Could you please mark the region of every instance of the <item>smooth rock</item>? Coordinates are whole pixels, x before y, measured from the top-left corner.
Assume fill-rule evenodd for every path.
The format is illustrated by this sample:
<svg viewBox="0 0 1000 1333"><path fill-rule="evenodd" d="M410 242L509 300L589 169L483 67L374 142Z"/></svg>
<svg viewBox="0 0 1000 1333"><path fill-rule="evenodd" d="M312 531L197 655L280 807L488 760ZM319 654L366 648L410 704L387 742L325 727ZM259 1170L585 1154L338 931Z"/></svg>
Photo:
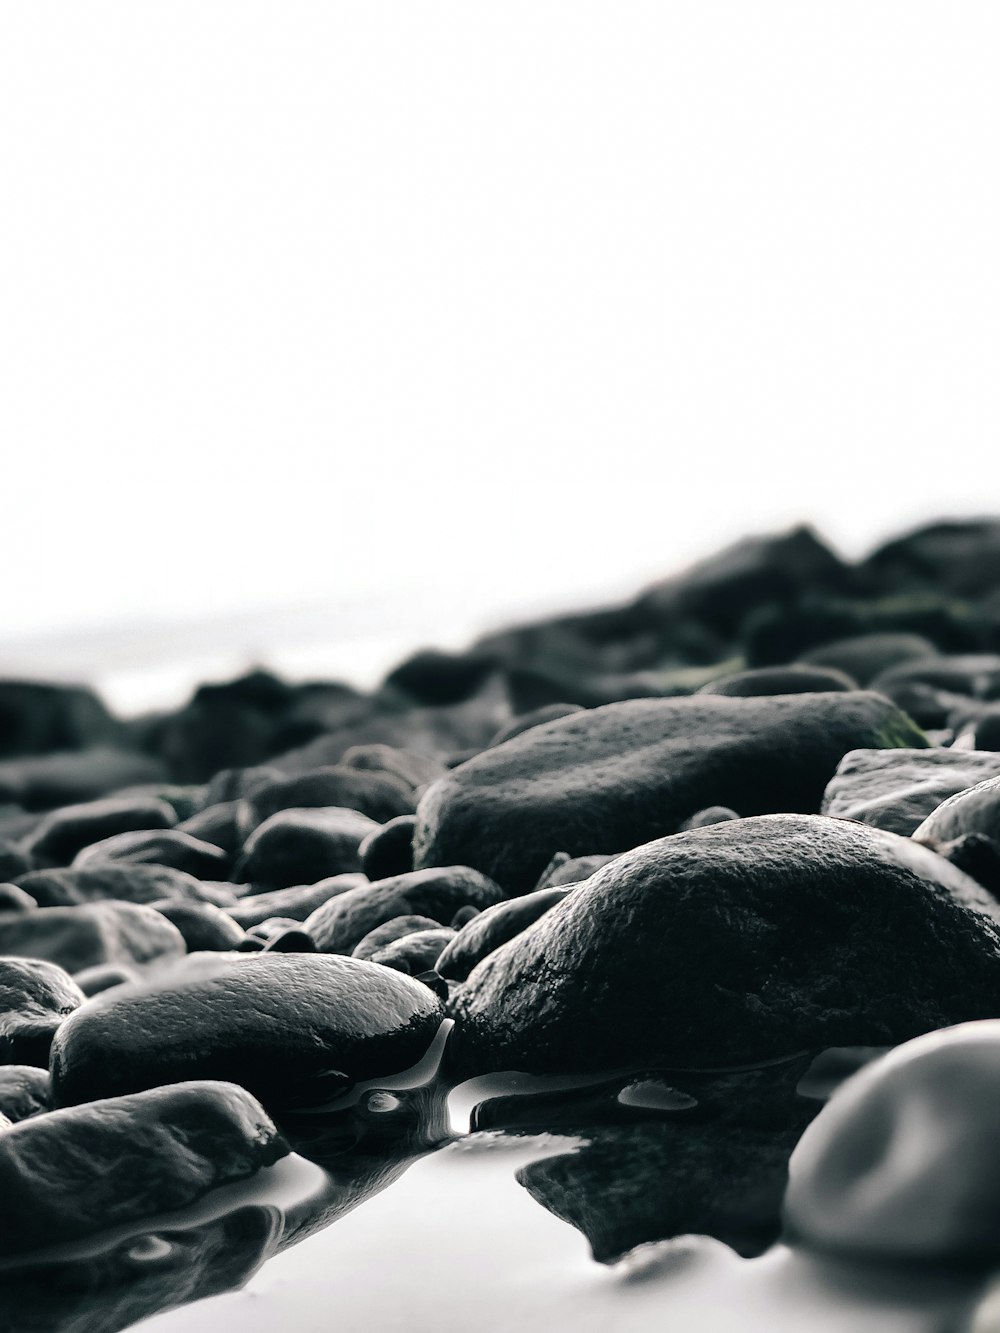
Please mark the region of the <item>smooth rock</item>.
<svg viewBox="0 0 1000 1333"><path fill-rule="evenodd" d="M414 815L403 815L389 821L370 834L361 845L359 850L362 868L366 876L373 881L413 871L412 839L416 821Z"/></svg>
<svg viewBox="0 0 1000 1333"><path fill-rule="evenodd" d="M161 781L167 776L162 763L154 757L127 750L104 746L85 750L28 757L0 762L0 801L15 801L29 811L46 811L69 804L88 802L136 783Z"/></svg>
<svg viewBox="0 0 1000 1333"><path fill-rule="evenodd" d="M856 680L861 687L868 687L873 680L884 671L909 661L934 657L937 652L934 644L925 636L904 632L880 632L834 640L804 652L799 660L802 664L833 668L841 671Z"/></svg>
<svg viewBox="0 0 1000 1333"><path fill-rule="evenodd" d="M74 980L87 997L91 997L121 985L131 984L140 981L142 974L138 968L126 964L104 963L85 968L74 974Z"/></svg>
<svg viewBox="0 0 1000 1333"><path fill-rule="evenodd" d="M435 930L441 928L441 923L428 917L410 914L393 918L376 927L362 938L352 951L351 956L365 960L372 960L375 955L395 941L412 933L427 930Z"/></svg>
<svg viewBox="0 0 1000 1333"><path fill-rule="evenodd" d="M569 889L565 887L548 887L486 908L462 927L440 955L435 966L440 975L450 980L464 981L481 960L519 934L552 908L563 901Z"/></svg>
<svg viewBox="0 0 1000 1333"><path fill-rule="evenodd" d="M715 805L697 812L682 823L679 830L682 832L740 818L739 814L728 807Z"/></svg>
<svg viewBox="0 0 1000 1333"><path fill-rule="evenodd" d="M244 937L245 932L227 911L208 903L181 902L169 900L160 901L150 905L176 927L184 939L188 952L195 952L207 950L228 950L237 948Z"/></svg>
<svg viewBox="0 0 1000 1333"><path fill-rule="evenodd" d="M803 693L818 693L857 690L857 683L842 671L831 668L794 664L787 666L759 667L722 676L705 684L696 692L700 695L716 695L734 697L757 697Z"/></svg>
<svg viewBox="0 0 1000 1333"><path fill-rule="evenodd" d="M363 885L368 881L362 873L336 875L311 885L297 885L282 889L249 895L225 910L246 930L275 917L288 918L302 923L322 905L336 896Z"/></svg>
<svg viewBox="0 0 1000 1333"><path fill-rule="evenodd" d="M219 848L231 857L238 852L242 844L244 835L238 818L242 803L238 801L217 802L197 811L177 825L177 831Z"/></svg>
<svg viewBox="0 0 1000 1333"><path fill-rule="evenodd" d="M26 848L39 865L68 866L82 849L118 834L171 828L176 822L175 812L167 802L154 798L135 798L109 797L101 800L63 807L48 814L26 842Z"/></svg>
<svg viewBox="0 0 1000 1333"><path fill-rule="evenodd" d="M435 928L411 932L391 942L372 955L371 962L414 976L433 970L441 953L455 937L456 932L449 927L439 926Z"/></svg>
<svg viewBox="0 0 1000 1333"><path fill-rule="evenodd" d="M400 780L389 774L361 770L342 765L333 765L281 778L255 789L241 804L241 823L246 835L271 816L282 810L312 808L335 807L357 810L379 825L402 815L412 815L415 803L410 789Z"/></svg>
<svg viewBox="0 0 1000 1333"><path fill-rule="evenodd" d="M221 848L174 829L122 833L85 847L74 859L72 868L77 869L108 863L165 866L191 875L197 879L217 880L226 878L229 858Z"/></svg>
<svg viewBox="0 0 1000 1333"><path fill-rule="evenodd" d="M0 914L11 912L21 912L35 910L38 905L34 898L17 885L8 883L0 883Z"/></svg>
<svg viewBox="0 0 1000 1333"><path fill-rule="evenodd" d="M102 963L142 964L179 956L186 951L183 938L174 926L158 913L147 906L108 900L71 907L40 908L34 912L0 915L0 953L49 961L72 973Z"/></svg>
<svg viewBox="0 0 1000 1333"><path fill-rule="evenodd" d="M237 881L244 880L275 888L314 883L337 875L361 871L360 844L378 825L358 811L336 807L305 809L285 809L271 816L256 828L247 840L233 873Z"/></svg>
<svg viewBox="0 0 1000 1333"><path fill-rule="evenodd" d="M924 749L888 750L859 749L844 755L823 795L822 813L839 818L856 820L908 837L947 798L986 778L1000 775L1000 753L928 748Z"/></svg>
<svg viewBox="0 0 1000 1333"><path fill-rule="evenodd" d="M16 843L0 836L0 883L6 883L14 880L31 870L33 866L32 858Z"/></svg>
<svg viewBox="0 0 1000 1333"><path fill-rule="evenodd" d="M1000 772L995 776L989 777L950 796L935 808L916 829L912 835L916 841L935 847L952 842L967 835L978 834L1000 845ZM1000 769L1000 753L995 756Z"/></svg>

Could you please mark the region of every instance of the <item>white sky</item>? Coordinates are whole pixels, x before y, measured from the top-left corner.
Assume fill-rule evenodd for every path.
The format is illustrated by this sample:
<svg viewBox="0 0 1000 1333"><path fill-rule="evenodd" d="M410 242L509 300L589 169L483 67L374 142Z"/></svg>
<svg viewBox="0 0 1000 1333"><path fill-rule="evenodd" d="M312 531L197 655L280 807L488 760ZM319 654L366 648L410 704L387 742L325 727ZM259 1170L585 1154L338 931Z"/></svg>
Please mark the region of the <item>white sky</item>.
<svg viewBox="0 0 1000 1333"><path fill-rule="evenodd" d="M996 443L1000 406L1000 6L991 3L559 0L276 2L57 3L6 4L0 42L0 357L3 470L1 618L11 637L132 618L173 621L296 603L395 600L432 632L442 606L487 620L494 607L587 595L663 572L739 533L809 517L850 553L918 517L1000 508Z"/></svg>

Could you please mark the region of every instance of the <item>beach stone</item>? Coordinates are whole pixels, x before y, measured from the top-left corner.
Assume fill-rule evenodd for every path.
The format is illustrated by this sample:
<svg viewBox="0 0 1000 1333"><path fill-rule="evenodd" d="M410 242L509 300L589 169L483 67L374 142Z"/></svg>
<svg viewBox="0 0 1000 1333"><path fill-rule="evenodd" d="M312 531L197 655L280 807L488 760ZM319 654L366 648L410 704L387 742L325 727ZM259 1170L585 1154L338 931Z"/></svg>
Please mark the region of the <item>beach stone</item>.
<svg viewBox="0 0 1000 1333"><path fill-rule="evenodd" d="M266 819L248 838L233 873L237 881L245 880L272 888L283 888L322 880L361 869L359 846L378 826L366 816L355 810L336 807L282 810Z"/></svg>
<svg viewBox="0 0 1000 1333"><path fill-rule="evenodd" d="M87 997L91 997L117 986L134 983L141 979L142 974L138 968L124 964L104 963L85 968L74 974L74 980Z"/></svg>
<svg viewBox="0 0 1000 1333"><path fill-rule="evenodd" d="M184 872L165 866L104 861L79 867L33 871L19 878L18 885L35 900L40 907L67 907L85 903L112 900L146 904L161 900L200 901L215 898L211 886Z"/></svg>
<svg viewBox="0 0 1000 1333"><path fill-rule="evenodd" d="M891 750L859 749L846 753L823 794L822 813L839 818L856 820L908 837L947 798L989 777L1000 776L1000 753L928 748Z"/></svg>
<svg viewBox="0 0 1000 1333"><path fill-rule="evenodd" d="M177 831L221 849L230 857L239 851L243 841L244 834L239 818L241 802L234 800L212 804L197 811L177 825Z"/></svg>
<svg viewBox="0 0 1000 1333"><path fill-rule="evenodd" d="M26 842L26 848L39 865L68 866L79 852L91 845L120 834L171 828L176 822L175 811L166 801L150 797L108 797L101 800L63 807L48 814Z"/></svg>
<svg viewBox="0 0 1000 1333"><path fill-rule="evenodd" d="M314 941L302 927L296 923L289 924L285 922L284 929L275 928L270 936L265 940L265 952L314 954L318 952Z"/></svg>
<svg viewBox="0 0 1000 1333"><path fill-rule="evenodd" d="M885 670L873 680L871 687L898 701L912 698L911 689L922 686L947 696L965 696L972 699L991 700L1000 696L1000 654L977 654L945 655L937 654L927 659L919 659L903 662Z"/></svg>
<svg viewBox="0 0 1000 1333"><path fill-rule="evenodd" d="M800 664L831 668L844 672L864 688L883 672L906 662L936 657L937 650L933 642L925 636L907 632L890 632L864 634L832 641L804 652L799 659Z"/></svg>
<svg viewBox="0 0 1000 1333"><path fill-rule="evenodd" d="M387 774L403 782L416 796L428 785L444 774L445 768L438 760L427 755L379 743L352 746L346 750L339 762L340 766L378 774Z"/></svg>
<svg viewBox="0 0 1000 1333"><path fill-rule="evenodd" d="M350 956L370 961L376 954L395 941L415 932L440 929L441 923L428 917L410 914L393 918L378 926L363 937L353 949Z"/></svg>
<svg viewBox="0 0 1000 1333"><path fill-rule="evenodd" d="M682 823L679 830L682 832L740 818L738 813L727 807L715 805L697 812Z"/></svg>
<svg viewBox="0 0 1000 1333"><path fill-rule="evenodd" d="M449 927L437 926L436 928L414 931L394 940L372 955L371 961L406 974L416 976L434 969L440 954L457 933Z"/></svg>
<svg viewBox="0 0 1000 1333"><path fill-rule="evenodd" d="M33 1065L19 1064L0 1065L0 1111L12 1124L51 1110L51 1087L47 1067L41 1068Z"/></svg>
<svg viewBox="0 0 1000 1333"><path fill-rule="evenodd" d="M11 912L33 911L38 905L35 899L17 885L8 883L0 883L0 914Z"/></svg>
<svg viewBox="0 0 1000 1333"><path fill-rule="evenodd" d="M110 862L133 865L149 864L168 867L191 875L198 879L218 880L226 878L229 856L220 848L174 829L159 831L143 831L118 834L87 846L76 855L71 868L80 868Z"/></svg>
<svg viewBox="0 0 1000 1333"><path fill-rule="evenodd" d="M1000 1021L967 1024L918 1037L863 1068L840 1087L802 1137L791 1156L785 1214L794 1235L820 1247L880 1259L928 1262L995 1263L1000 1251L1000 1164L996 1151L996 1107L1000 1091Z"/></svg>
<svg viewBox="0 0 1000 1333"><path fill-rule="evenodd" d="M362 869L369 880L377 880L413 871L412 842L416 820L414 815L408 814L390 820L367 836L359 849Z"/></svg>
<svg viewBox="0 0 1000 1333"><path fill-rule="evenodd" d="M257 788L241 804L241 824L246 835L268 818L282 810L324 807L337 807L359 811L380 825L400 815L413 815L414 803L411 790L393 776L342 766L329 766L281 778Z"/></svg>
<svg viewBox="0 0 1000 1333"><path fill-rule="evenodd" d="M536 885L536 889L551 888L574 884L589 877L594 872L615 858L611 854L602 854L571 857L562 852L558 864L554 859L540 877Z"/></svg>
<svg viewBox="0 0 1000 1333"><path fill-rule="evenodd" d="M203 788L203 810L219 804L228 804L238 802L259 787L282 777L281 770L268 764L248 767L224 768L215 773Z"/></svg>
<svg viewBox="0 0 1000 1333"><path fill-rule="evenodd" d="M449 980L464 981L479 962L532 924L553 907L562 902L569 890L565 887L548 887L487 907L462 927L440 955L435 966L440 975Z"/></svg>
<svg viewBox="0 0 1000 1333"><path fill-rule="evenodd" d="M349 954L363 938L378 926L397 917L412 915L426 916L441 924L449 922L459 908L469 904L481 909L502 899L503 893L497 884L479 872L466 866L457 865L412 872L351 890L328 901L306 920L305 926L323 953Z"/></svg>
<svg viewBox="0 0 1000 1333"><path fill-rule="evenodd" d="M494 1070L562 1073L658 1065L696 1068L743 1064L825 1046L888 1045L950 1023L1000 1014L1000 908L981 886L919 843L857 823L792 813L732 821L664 838L619 857L478 965L453 997L452 1059L462 1078Z"/></svg>
<svg viewBox="0 0 1000 1333"><path fill-rule="evenodd" d="M51 1112L21 1122L0 1136L0 1179L5 1206L0 1211L0 1253L19 1254L59 1242L88 1238L104 1229L187 1206L217 1187L243 1179L285 1156L289 1149L271 1120L248 1092L230 1083L192 1082Z"/></svg>
<svg viewBox="0 0 1000 1333"><path fill-rule="evenodd" d="M539 725L582 711L582 705L557 702L547 704L515 717L508 724L501 728L491 740L489 748L499 745Z"/></svg>
<svg viewBox="0 0 1000 1333"><path fill-rule="evenodd" d="M964 596L977 596L993 591L1000 581L1000 521L991 518L980 520L951 520L932 523L884 543L868 556L860 568L868 579L887 589L896 590L901 586L926 586Z"/></svg>
<svg viewBox="0 0 1000 1333"><path fill-rule="evenodd" d="M188 952L211 950L227 950L237 948L244 937L245 932L227 911L208 903L201 903L165 900L150 905L176 927L184 939Z"/></svg>
<svg viewBox="0 0 1000 1333"><path fill-rule="evenodd" d="M936 848L972 834L978 834L1000 845L1000 754L994 754L999 766L997 773L948 797L930 813L913 833L914 840Z"/></svg>
<svg viewBox="0 0 1000 1333"><path fill-rule="evenodd" d="M738 699L722 697L632 700L555 720L481 754L433 785L419 803L414 844L415 867L468 863L498 881L509 895L532 890L554 852L615 854L676 830L689 815L716 803L752 815L777 811L818 812L824 789L844 753L863 746L881 748L925 745L922 733L897 708L877 694L854 691Z"/></svg>
<svg viewBox="0 0 1000 1333"><path fill-rule="evenodd" d="M15 802L28 811L40 812L71 804L88 802L136 783L163 781L167 775L163 764L156 757L110 746L0 761L0 802Z"/></svg>
<svg viewBox="0 0 1000 1333"><path fill-rule="evenodd" d="M15 956L0 958L0 1065L21 1064L47 1066L51 1039L64 1017L83 1003L85 996L69 975L60 967L48 962Z"/></svg>
<svg viewBox="0 0 1000 1333"><path fill-rule="evenodd" d="M794 664L789 666L761 667L729 674L709 682L696 691L700 695L719 695L733 697L757 697L798 693L819 693L857 690L857 683L841 671L830 668Z"/></svg>
<svg viewBox="0 0 1000 1333"><path fill-rule="evenodd" d="M336 875L311 885L296 885L283 889L249 895L226 909L236 922L247 930L274 917L280 917L303 922L319 907L333 897L365 884L367 880L362 873Z"/></svg>
<svg viewBox="0 0 1000 1333"><path fill-rule="evenodd" d="M218 1077L240 1083L269 1106L289 1106L327 1099L355 1081L400 1072L418 1062L433 1039L444 1016L440 1001L418 982L368 962L348 958L273 953L193 955L154 983L117 989L79 1011L72 1026L64 1024L53 1046L51 1070L56 1099L64 1105L194 1078Z"/></svg>
<svg viewBox="0 0 1000 1333"><path fill-rule="evenodd" d="M104 901L69 907L40 908L36 911L0 916L0 953L49 961L72 973L102 963L143 964L179 956L186 951L183 938L172 924L148 906L116 901Z"/></svg>
<svg viewBox="0 0 1000 1333"><path fill-rule="evenodd" d="M417 651L390 672L383 683L385 687L400 691L416 702L431 705L442 705L460 702L474 695L496 667L496 661L491 655L477 652L453 653L431 648Z"/></svg>

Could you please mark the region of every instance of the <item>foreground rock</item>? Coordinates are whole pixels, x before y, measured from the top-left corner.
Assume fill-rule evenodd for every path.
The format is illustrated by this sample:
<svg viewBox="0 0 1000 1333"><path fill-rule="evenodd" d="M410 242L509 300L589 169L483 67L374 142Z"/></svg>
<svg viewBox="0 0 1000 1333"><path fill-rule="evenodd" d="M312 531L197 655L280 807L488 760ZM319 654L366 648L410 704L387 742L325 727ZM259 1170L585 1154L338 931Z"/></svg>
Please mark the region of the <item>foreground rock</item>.
<svg viewBox="0 0 1000 1333"><path fill-rule="evenodd" d="M29 958L1 957L0 962L0 1065L19 1064L47 1066L52 1036L64 1018L84 1001L84 994L63 969L51 963Z"/></svg>
<svg viewBox="0 0 1000 1333"><path fill-rule="evenodd" d="M159 913L148 907L124 902L107 901L66 908L46 908L31 912L0 916L0 953L49 960L71 973L105 963L144 964L178 957L186 952L184 941L177 929Z"/></svg>
<svg viewBox="0 0 1000 1333"><path fill-rule="evenodd" d="M0 1186L5 1204L0 1212L0 1254L19 1254L59 1242L85 1238L104 1229L189 1205L220 1185L243 1179L287 1154L288 1147L258 1103L242 1088L219 1082L196 1082L50 1113L23 1121L0 1135Z"/></svg>
<svg viewBox="0 0 1000 1333"><path fill-rule="evenodd" d="M747 815L781 811L817 812L825 787L844 753L859 748L921 747L926 740L906 716L880 695L853 691L749 698L704 697L631 701L572 715L535 728L472 759L430 788L420 803L414 841L415 867L467 863L496 879L508 893L524 893L534 887L554 854L618 853L677 830L683 821L706 806L723 805Z"/></svg>
<svg viewBox="0 0 1000 1333"><path fill-rule="evenodd" d="M60 1030L52 1052L52 1085L59 1103L74 1103L197 1078L225 1078L246 1087L270 1107L329 1101L355 1080L403 1071L422 1057L444 1017L438 1000L427 987L399 973L361 960L268 952L244 955L196 955L154 984L120 987L88 1005Z"/></svg>
<svg viewBox="0 0 1000 1333"><path fill-rule="evenodd" d="M987 778L1000 775L1000 753L953 749L887 750L859 749L845 755L825 791L822 803L822 813L841 818L853 819L905 836L912 835L919 825L947 798Z"/></svg>
<svg viewBox="0 0 1000 1333"><path fill-rule="evenodd" d="M924 847L866 826L814 816L776 815L717 824L651 843L615 860L476 967L455 997L454 1061L463 1077L497 1069L557 1073L667 1064L697 1068L744 1063L827 1045L889 1045L949 1023L1000 1014L1000 907L978 884Z"/></svg>
<svg viewBox="0 0 1000 1333"><path fill-rule="evenodd" d="M791 1158L786 1215L793 1232L821 1246L882 1258L994 1263L1000 1253L1000 1163L996 1151L996 1108L1000 1092L1000 1021L964 1025L918 1038L863 1069L840 1088L802 1138Z"/></svg>

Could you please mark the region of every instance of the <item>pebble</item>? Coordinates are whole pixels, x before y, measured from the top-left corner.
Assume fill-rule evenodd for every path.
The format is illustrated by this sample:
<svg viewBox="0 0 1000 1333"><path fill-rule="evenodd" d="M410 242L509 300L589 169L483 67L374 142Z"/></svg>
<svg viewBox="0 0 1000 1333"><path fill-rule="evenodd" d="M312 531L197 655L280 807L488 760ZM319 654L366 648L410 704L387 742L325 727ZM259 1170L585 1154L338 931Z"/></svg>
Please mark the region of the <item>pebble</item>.
<svg viewBox="0 0 1000 1333"><path fill-rule="evenodd" d="M331 877L361 871L360 846L366 837L378 827L371 819L357 811L338 807L282 810L268 818L249 835L233 871L235 878L276 889L317 882Z"/></svg>
<svg viewBox="0 0 1000 1333"><path fill-rule="evenodd" d="M369 880L378 880L413 871L412 839L416 821L414 815L404 815L389 820L369 835L361 845L359 851L362 869Z"/></svg>

